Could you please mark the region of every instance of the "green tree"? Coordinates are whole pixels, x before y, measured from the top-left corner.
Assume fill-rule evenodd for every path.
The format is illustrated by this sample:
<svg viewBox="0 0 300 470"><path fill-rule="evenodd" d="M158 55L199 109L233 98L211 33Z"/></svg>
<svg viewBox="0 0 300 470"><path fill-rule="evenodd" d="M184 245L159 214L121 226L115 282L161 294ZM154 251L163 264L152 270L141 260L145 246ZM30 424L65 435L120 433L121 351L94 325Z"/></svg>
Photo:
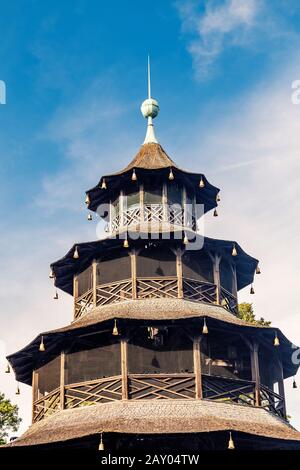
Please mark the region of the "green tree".
<svg viewBox="0 0 300 470"><path fill-rule="evenodd" d="M257 319L254 313L253 306L251 303L247 303L246 302L239 304L238 313L238 318L242 319L248 322L258 325L266 326L270 326L271 325L271 321L267 321L263 318Z"/></svg>
<svg viewBox="0 0 300 470"><path fill-rule="evenodd" d="M4 394L0 392L0 444L5 444L8 433L10 431L16 432L17 431L21 421L21 419L18 415L18 406L11 403L9 399L6 399Z"/></svg>

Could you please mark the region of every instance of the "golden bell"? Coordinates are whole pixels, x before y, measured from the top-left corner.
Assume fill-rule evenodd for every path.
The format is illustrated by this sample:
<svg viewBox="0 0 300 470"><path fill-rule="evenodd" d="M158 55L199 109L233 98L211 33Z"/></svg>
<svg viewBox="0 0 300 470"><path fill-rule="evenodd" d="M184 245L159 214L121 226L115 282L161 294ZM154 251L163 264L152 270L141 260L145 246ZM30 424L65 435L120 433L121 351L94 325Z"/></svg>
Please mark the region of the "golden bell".
<svg viewBox="0 0 300 470"><path fill-rule="evenodd" d="M125 248L129 248L129 243L127 238L126 238L123 243L123 247Z"/></svg>
<svg viewBox="0 0 300 470"><path fill-rule="evenodd" d="M202 176L201 175L200 183L199 181L199 186L200 188L204 188L205 187L205 183Z"/></svg>
<svg viewBox="0 0 300 470"><path fill-rule="evenodd" d="M10 373L11 371L9 363L8 362L5 370L5 373Z"/></svg>
<svg viewBox="0 0 300 470"><path fill-rule="evenodd" d="M103 438L102 432L101 434L100 441L98 449L100 451L104 451L104 447Z"/></svg>
<svg viewBox="0 0 300 470"><path fill-rule="evenodd" d="M251 295L255 294L254 288L252 284L251 286L250 290L250 294L253 294Z"/></svg>
<svg viewBox="0 0 300 470"><path fill-rule="evenodd" d="M232 438L232 434L230 431L230 437L228 443L228 449L230 450L234 450L235 448L234 442Z"/></svg>
<svg viewBox="0 0 300 470"><path fill-rule="evenodd" d="M15 394L18 395L20 395L20 389L18 384Z"/></svg>
<svg viewBox="0 0 300 470"><path fill-rule="evenodd" d="M118 321L114 320L114 325L112 333L112 335L117 336L119 335L119 332L117 326L117 322Z"/></svg>
<svg viewBox="0 0 300 470"><path fill-rule="evenodd" d="M39 347L39 351L41 352L45 352L45 345L43 340L43 336L42 335L41 341Z"/></svg>
<svg viewBox="0 0 300 470"><path fill-rule="evenodd" d="M208 334L208 328L206 322L206 318L204 318L204 321L202 330L202 334Z"/></svg>
<svg viewBox="0 0 300 470"><path fill-rule="evenodd" d="M235 245L233 245L232 253L232 257L233 255L234 257L238 255L238 253Z"/></svg>
<svg viewBox="0 0 300 470"><path fill-rule="evenodd" d="M293 389L296 389L297 388L297 384L295 378L293 380Z"/></svg>
<svg viewBox="0 0 300 470"><path fill-rule="evenodd" d="M281 344L280 343L279 339L277 335L277 332L274 339L274 346L277 347Z"/></svg>
<svg viewBox="0 0 300 470"><path fill-rule="evenodd" d="M88 194L86 195L85 204L89 205L90 203L90 199Z"/></svg>
<svg viewBox="0 0 300 470"><path fill-rule="evenodd" d="M58 295L58 293L56 289L53 299L56 300L59 298Z"/></svg>
<svg viewBox="0 0 300 470"><path fill-rule="evenodd" d="M89 222L90 221L92 220L92 214L89 213L87 218Z"/></svg>
<svg viewBox="0 0 300 470"><path fill-rule="evenodd" d="M190 242L189 241L187 236L186 233L183 240L183 244L186 245Z"/></svg>
<svg viewBox="0 0 300 470"><path fill-rule="evenodd" d="M74 259L78 259L79 257L78 247L76 246L74 251L73 256Z"/></svg>
<svg viewBox="0 0 300 470"><path fill-rule="evenodd" d="M173 179L174 181L174 175L171 167L170 170L169 174L168 179L172 181Z"/></svg>
<svg viewBox="0 0 300 470"><path fill-rule="evenodd" d="M216 202L220 202L221 200L219 193L218 193L216 197Z"/></svg>
<svg viewBox="0 0 300 470"><path fill-rule="evenodd" d="M218 217L218 214L217 209L215 209L213 215L214 217Z"/></svg>
<svg viewBox="0 0 300 470"><path fill-rule="evenodd" d="M261 272L261 271L259 266L257 266L256 269L256 273L257 275L262 273Z"/></svg>
<svg viewBox="0 0 300 470"><path fill-rule="evenodd" d="M101 189L107 189L107 185L106 184L105 179L102 180Z"/></svg>
<svg viewBox="0 0 300 470"><path fill-rule="evenodd" d="M131 179L133 181L137 181L137 176L134 168L133 171Z"/></svg>
<svg viewBox="0 0 300 470"><path fill-rule="evenodd" d="M53 279L55 276L54 271L52 270L50 270L49 277L51 279Z"/></svg>

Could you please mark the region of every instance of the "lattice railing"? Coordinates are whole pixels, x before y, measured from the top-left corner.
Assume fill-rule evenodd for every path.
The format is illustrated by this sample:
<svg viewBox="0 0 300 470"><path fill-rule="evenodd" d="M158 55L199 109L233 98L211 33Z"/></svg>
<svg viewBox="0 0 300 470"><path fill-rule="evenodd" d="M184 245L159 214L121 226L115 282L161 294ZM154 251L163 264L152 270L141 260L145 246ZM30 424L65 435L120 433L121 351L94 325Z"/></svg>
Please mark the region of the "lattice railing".
<svg viewBox="0 0 300 470"><path fill-rule="evenodd" d="M222 306L231 312L232 312L236 314L238 313L238 302L236 297L232 294L223 288L221 286L220 295L220 302Z"/></svg>
<svg viewBox="0 0 300 470"><path fill-rule="evenodd" d="M98 403L103 403L120 400L122 399L122 382L121 375L109 378L99 379L82 383L74 384L65 386L65 408L72 408L92 405Z"/></svg>
<svg viewBox="0 0 300 470"><path fill-rule="evenodd" d="M261 407L283 418L286 418L285 411L285 403L284 398L263 385L260 385L260 393Z"/></svg>
<svg viewBox="0 0 300 470"><path fill-rule="evenodd" d="M129 398L134 399L195 399L195 381L194 374L161 374L145 375L131 374L128 379L129 391Z"/></svg>
<svg viewBox="0 0 300 470"><path fill-rule="evenodd" d="M255 406L255 384L254 382L235 379L230 379L222 377L212 376L206 375L202 375L202 382L203 398L222 401L227 402L234 402L234 403L250 405Z"/></svg>
<svg viewBox="0 0 300 470"><path fill-rule="evenodd" d="M216 301L216 286L213 284L196 280L188 279L183 277L183 292L184 298L188 299L202 302L215 303Z"/></svg>
<svg viewBox="0 0 300 470"><path fill-rule="evenodd" d="M137 278L137 297L141 299L142 298L165 298L167 297L178 298L178 290L177 277L165 277L161 278Z"/></svg>
<svg viewBox="0 0 300 470"><path fill-rule="evenodd" d="M75 300L75 312L74 317L77 318L81 317L83 315L89 311L93 306L93 291L94 290L90 289Z"/></svg>
<svg viewBox="0 0 300 470"><path fill-rule="evenodd" d="M123 217L123 225L126 226L133 224L137 224L141 222L141 211L139 206L137 207L133 207L123 211L122 215Z"/></svg>
<svg viewBox="0 0 300 470"><path fill-rule="evenodd" d="M129 280L120 281L112 283L96 286L96 306L104 305L118 302L126 300L132 299L132 279L127 279Z"/></svg>
<svg viewBox="0 0 300 470"><path fill-rule="evenodd" d="M50 416L60 410L60 389L58 388L34 402L33 411L33 422L36 422L46 417Z"/></svg>

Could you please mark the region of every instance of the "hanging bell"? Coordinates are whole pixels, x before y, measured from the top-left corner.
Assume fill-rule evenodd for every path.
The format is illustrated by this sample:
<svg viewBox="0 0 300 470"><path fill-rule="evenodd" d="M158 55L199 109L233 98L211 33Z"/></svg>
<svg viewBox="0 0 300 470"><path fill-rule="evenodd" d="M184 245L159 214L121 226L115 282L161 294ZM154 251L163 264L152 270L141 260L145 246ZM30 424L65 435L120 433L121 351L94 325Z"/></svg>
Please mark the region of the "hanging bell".
<svg viewBox="0 0 300 470"><path fill-rule="evenodd" d="M114 325L112 333L112 335L117 336L119 335L119 332L117 326L117 322L118 321L114 320Z"/></svg>
<svg viewBox="0 0 300 470"><path fill-rule="evenodd" d="M206 318L204 318L203 326L202 330L202 334L208 334L208 328L206 322Z"/></svg>
<svg viewBox="0 0 300 470"><path fill-rule="evenodd" d="M171 167L170 169L168 179L171 181L175 180L174 179L174 175Z"/></svg>
<svg viewBox="0 0 300 470"><path fill-rule="evenodd" d="M129 243L127 237L126 237L123 243L123 247L125 248L129 248Z"/></svg>
<svg viewBox="0 0 300 470"><path fill-rule="evenodd" d="M86 195L85 204L88 205L90 204L90 199L88 194Z"/></svg>
<svg viewBox="0 0 300 470"><path fill-rule="evenodd" d="M106 184L105 179L103 179L101 185L101 189L107 189L107 185Z"/></svg>
<svg viewBox="0 0 300 470"><path fill-rule="evenodd" d="M18 384L17 387L15 394L17 395L20 395L20 389Z"/></svg>
<svg viewBox="0 0 300 470"><path fill-rule="evenodd" d="M234 442L232 437L232 433L230 431L230 435L228 443L228 449L230 450L234 450L235 448Z"/></svg>
<svg viewBox="0 0 300 470"><path fill-rule="evenodd" d="M134 168L133 171L131 179L133 181L137 181L137 176Z"/></svg>
<svg viewBox="0 0 300 470"><path fill-rule="evenodd" d="M185 233L184 237L183 242L184 245L188 245L189 241L187 236Z"/></svg>
<svg viewBox="0 0 300 470"><path fill-rule="evenodd" d="M281 344L280 343L279 339L277 335L277 332L275 335L274 342L274 346L277 347Z"/></svg>
<svg viewBox="0 0 300 470"><path fill-rule="evenodd" d="M49 274L49 278L51 279L55 278L55 275L53 270L51 269Z"/></svg>
<svg viewBox="0 0 300 470"><path fill-rule="evenodd" d="M294 376L293 381L293 389L296 389L297 388L297 384Z"/></svg>
<svg viewBox="0 0 300 470"><path fill-rule="evenodd" d="M216 201L217 203L221 201L220 194L218 193L216 197Z"/></svg>
<svg viewBox="0 0 300 470"><path fill-rule="evenodd" d="M89 220L87 221L92 221L92 214L89 213L87 219Z"/></svg>
<svg viewBox="0 0 300 470"><path fill-rule="evenodd" d="M234 243L232 250L232 256L234 256L234 257L238 255L238 253L235 245Z"/></svg>
<svg viewBox="0 0 300 470"><path fill-rule="evenodd" d="M78 259L79 257L78 247L76 246L74 251L73 256L74 259Z"/></svg>
<svg viewBox="0 0 300 470"><path fill-rule="evenodd" d="M261 274L261 271L259 266L257 265L256 269L256 273L257 275Z"/></svg>
<svg viewBox="0 0 300 470"><path fill-rule="evenodd" d="M45 346L43 338L43 337L42 335L41 340L39 347L39 352L45 352Z"/></svg>
<svg viewBox="0 0 300 470"><path fill-rule="evenodd" d="M56 289L53 299L56 300L59 298L57 290Z"/></svg>
<svg viewBox="0 0 300 470"><path fill-rule="evenodd" d="M218 217L218 214L217 209L215 209L213 215L214 217Z"/></svg>
<svg viewBox="0 0 300 470"><path fill-rule="evenodd" d="M103 433L101 433L99 446L98 449L100 451L104 451L103 435Z"/></svg>
<svg viewBox="0 0 300 470"><path fill-rule="evenodd" d="M11 371L9 363L8 362L5 370L5 373L10 373Z"/></svg>
<svg viewBox="0 0 300 470"><path fill-rule="evenodd" d="M254 288L252 284L251 286L250 290L250 294L255 294Z"/></svg>
<svg viewBox="0 0 300 470"><path fill-rule="evenodd" d="M200 183L199 181L199 186L200 188L204 188L205 187L205 183L202 176L201 175Z"/></svg>

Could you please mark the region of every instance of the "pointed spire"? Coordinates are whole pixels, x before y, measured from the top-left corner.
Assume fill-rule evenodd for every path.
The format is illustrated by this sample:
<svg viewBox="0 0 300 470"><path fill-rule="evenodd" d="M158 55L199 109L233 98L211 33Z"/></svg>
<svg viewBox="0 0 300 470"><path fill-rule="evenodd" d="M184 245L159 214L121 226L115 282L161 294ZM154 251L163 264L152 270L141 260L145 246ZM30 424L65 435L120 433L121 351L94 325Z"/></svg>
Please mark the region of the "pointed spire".
<svg viewBox="0 0 300 470"><path fill-rule="evenodd" d="M143 144L152 143L158 143L158 142L155 136L153 124L153 119L158 115L159 109L158 103L155 99L151 98L151 77L150 58L148 54L148 98L142 103L141 107L141 111L144 117L148 120L147 129L146 135Z"/></svg>

